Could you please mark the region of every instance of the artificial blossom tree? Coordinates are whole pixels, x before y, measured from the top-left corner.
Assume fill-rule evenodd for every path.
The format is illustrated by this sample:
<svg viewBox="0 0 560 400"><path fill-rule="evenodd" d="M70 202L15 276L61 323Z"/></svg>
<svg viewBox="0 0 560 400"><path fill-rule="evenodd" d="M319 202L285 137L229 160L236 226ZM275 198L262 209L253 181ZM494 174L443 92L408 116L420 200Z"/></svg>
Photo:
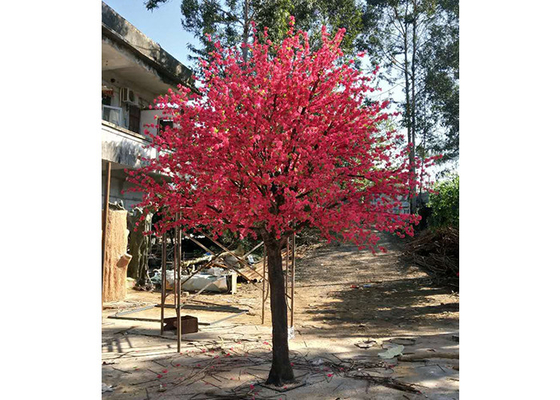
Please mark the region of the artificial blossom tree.
<svg viewBox="0 0 560 400"><path fill-rule="evenodd" d="M348 240L377 251L378 230L410 235L419 217L398 212L400 199L408 197L412 178L410 161L406 149L397 149L393 132L383 132L378 125L389 117L383 110L388 105L365 101L368 93L374 91L369 77L361 75L350 60L345 60L339 47L344 35L343 28L331 37L323 27L321 48L314 52L310 50L306 33L293 31L293 18L290 29L281 43L273 45L264 31L264 41L259 42L256 34L247 48L250 57L246 63L238 48L225 49L216 41L212 63L202 62L203 73L196 93L182 86L157 100L162 115L174 120L174 125L153 136L151 146L159 151L157 159L146 160L143 169L128 172L137 190L145 193L141 206L148 210L158 210L163 219L154 225L156 231L161 232L177 226L188 229L203 226L217 236L228 230L243 236L261 237L267 247L273 333L273 359L267 383L278 385L293 381L294 374L289 360L287 318L281 251L288 237L306 227L317 227L328 240ZM168 176L166 180L155 178L157 174Z"/></svg>

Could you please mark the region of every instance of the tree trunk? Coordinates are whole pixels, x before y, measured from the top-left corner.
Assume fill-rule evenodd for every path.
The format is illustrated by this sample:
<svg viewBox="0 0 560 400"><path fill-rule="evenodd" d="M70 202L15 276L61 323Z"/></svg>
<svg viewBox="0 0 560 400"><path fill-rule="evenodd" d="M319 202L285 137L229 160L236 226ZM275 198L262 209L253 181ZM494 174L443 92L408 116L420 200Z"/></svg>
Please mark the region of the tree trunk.
<svg viewBox="0 0 560 400"><path fill-rule="evenodd" d="M409 161L412 174L415 173L413 166L414 162L414 143L412 122L412 118L411 89L411 82L409 60L408 24L405 23L402 34L403 36L404 60L404 71L403 69L405 80L405 116L407 135L407 144L412 145L409 155ZM412 184L410 185L409 204L409 213L414 214L414 192ZM406 20L408 13L408 3L407 1L404 18ZM398 14L398 10L395 6L395 14L396 18L399 18Z"/></svg>
<svg viewBox="0 0 560 400"><path fill-rule="evenodd" d="M249 0L245 0L244 5L244 11L243 30L243 34L242 41L244 45L242 48L242 54L244 62L247 62L248 56L248 47L247 49L248 42L250 22L249 19Z"/></svg>
<svg viewBox="0 0 560 400"><path fill-rule="evenodd" d="M270 294L273 334L273 355L272 366L266 383L281 386L286 383L294 381L294 376L289 357L288 339L287 308L285 294L284 279L282 271L282 262L281 249L286 240L285 238L280 240L270 239L266 241L268 260L268 270L270 286Z"/></svg>
<svg viewBox="0 0 560 400"><path fill-rule="evenodd" d="M414 162L416 153L416 144L415 140L416 134L416 71L417 49L417 19L418 17L416 0L413 3L412 37L411 72L411 114L412 136L411 134L412 142L412 151L411 155ZM416 205L417 196L415 191L411 204L411 213L416 215L417 209L417 203ZM415 167L412 167L412 172L415 180L417 178Z"/></svg>

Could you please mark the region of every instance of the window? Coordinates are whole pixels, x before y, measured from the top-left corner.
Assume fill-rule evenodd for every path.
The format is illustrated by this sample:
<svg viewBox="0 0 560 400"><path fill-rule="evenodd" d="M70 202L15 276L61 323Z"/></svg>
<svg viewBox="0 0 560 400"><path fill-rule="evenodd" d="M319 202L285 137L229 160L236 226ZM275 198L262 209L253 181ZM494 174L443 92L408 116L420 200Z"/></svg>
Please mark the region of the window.
<svg viewBox="0 0 560 400"><path fill-rule="evenodd" d="M123 120L122 109L119 107L113 107L105 105L102 105L102 119L109 122L119 126L123 126Z"/></svg>

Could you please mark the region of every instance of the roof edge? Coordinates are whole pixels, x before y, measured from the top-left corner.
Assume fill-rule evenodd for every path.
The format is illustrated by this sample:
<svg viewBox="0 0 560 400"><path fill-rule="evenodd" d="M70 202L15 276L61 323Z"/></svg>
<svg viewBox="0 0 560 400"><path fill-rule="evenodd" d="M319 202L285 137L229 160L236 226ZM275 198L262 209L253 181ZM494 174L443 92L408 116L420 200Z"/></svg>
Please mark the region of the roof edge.
<svg viewBox="0 0 560 400"><path fill-rule="evenodd" d="M102 2L102 31L103 35L112 37L112 39L125 45L146 61L167 78L175 82L193 88L192 75L192 71L176 59L158 44L144 34L110 7L106 3Z"/></svg>

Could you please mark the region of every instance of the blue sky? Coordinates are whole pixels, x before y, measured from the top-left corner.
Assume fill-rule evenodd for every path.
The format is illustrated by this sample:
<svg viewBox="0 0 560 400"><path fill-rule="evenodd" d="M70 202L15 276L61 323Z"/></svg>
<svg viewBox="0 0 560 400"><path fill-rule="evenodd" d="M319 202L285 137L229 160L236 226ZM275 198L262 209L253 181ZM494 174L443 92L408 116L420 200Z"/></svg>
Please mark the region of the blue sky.
<svg viewBox="0 0 560 400"><path fill-rule="evenodd" d="M172 0L162 5L153 11L148 11L144 4L145 0L105 0L103 1L147 36L161 45L169 53L185 65L189 64L187 57L188 51L186 47L186 43L197 43L196 39L189 33L184 30L181 24L181 14L180 10L181 0Z"/></svg>

